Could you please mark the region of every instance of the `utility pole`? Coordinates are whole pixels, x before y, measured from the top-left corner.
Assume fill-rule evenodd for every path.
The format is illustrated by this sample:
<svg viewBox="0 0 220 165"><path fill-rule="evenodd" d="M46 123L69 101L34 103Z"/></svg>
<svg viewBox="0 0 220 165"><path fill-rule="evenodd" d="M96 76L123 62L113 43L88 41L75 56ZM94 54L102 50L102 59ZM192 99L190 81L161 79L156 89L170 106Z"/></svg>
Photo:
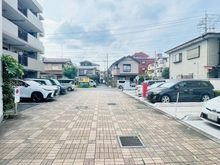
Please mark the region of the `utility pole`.
<svg viewBox="0 0 220 165"><path fill-rule="evenodd" d="M215 30L215 24L219 23L220 21L220 15L218 14L210 14L208 15L205 10L205 17L200 20L197 26L199 30L203 33L201 34L205 34L209 32L214 32Z"/></svg>

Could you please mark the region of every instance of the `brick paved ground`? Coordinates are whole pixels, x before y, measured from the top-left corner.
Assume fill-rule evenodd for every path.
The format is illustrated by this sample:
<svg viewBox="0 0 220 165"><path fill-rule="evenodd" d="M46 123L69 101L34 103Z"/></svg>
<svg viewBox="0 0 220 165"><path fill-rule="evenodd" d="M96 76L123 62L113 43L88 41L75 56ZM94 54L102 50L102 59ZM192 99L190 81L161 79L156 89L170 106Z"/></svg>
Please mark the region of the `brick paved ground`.
<svg viewBox="0 0 220 165"><path fill-rule="evenodd" d="M0 164L27 165L25 164L36 165L48 165L52 164L56 165L60 164L65 165L123 165L166 164L172 165L177 164L188 165L205 164L209 165L220 164L220 145L172 119L146 106L134 99L128 96L119 90L109 88L100 87L91 89L79 89L66 95L62 96L55 101L44 103L22 112L20 116L15 119L6 120L1 124L0 133ZM139 135L146 146L145 148L120 148L116 136L119 135ZM109 103L114 103L117 105L109 105Z"/></svg>

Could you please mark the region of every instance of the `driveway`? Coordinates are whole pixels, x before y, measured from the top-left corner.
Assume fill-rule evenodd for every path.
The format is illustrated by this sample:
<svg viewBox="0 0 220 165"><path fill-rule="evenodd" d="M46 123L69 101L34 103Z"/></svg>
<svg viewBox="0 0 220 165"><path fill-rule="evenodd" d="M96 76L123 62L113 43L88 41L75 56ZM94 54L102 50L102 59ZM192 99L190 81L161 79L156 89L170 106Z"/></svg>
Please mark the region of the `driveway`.
<svg viewBox="0 0 220 165"><path fill-rule="evenodd" d="M1 124L0 131L0 164L20 164L24 165L28 164L33 165L38 164L45 165L51 164L98 165L125 165L164 164L186 164L190 165L199 164L220 164L220 145L201 134L152 108L131 97L117 89L108 88L104 86L98 86L97 88L81 89L60 97L55 102L47 102L40 104L22 112L16 119L6 120ZM120 143L117 139L121 139ZM122 148L119 144L123 145Z"/></svg>

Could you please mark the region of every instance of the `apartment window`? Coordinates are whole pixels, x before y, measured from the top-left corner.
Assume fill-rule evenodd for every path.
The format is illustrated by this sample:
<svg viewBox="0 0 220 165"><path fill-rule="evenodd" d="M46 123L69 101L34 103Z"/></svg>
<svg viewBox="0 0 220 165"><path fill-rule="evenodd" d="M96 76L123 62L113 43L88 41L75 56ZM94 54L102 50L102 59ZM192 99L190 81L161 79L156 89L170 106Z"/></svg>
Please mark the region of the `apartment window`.
<svg viewBox="0 0 220 165"><path fill-rule="evenodd" d="M200 57L200 46L197 47L189 50L187 50L187 58L188 60Z"/></svg>
<svg viewBox="0 0 220 165"><path fill-rule="evenodd" d="M52 64L52 70L58 70L58 64Z"/></svg>
<svg viewBox="0 0 220 165"><path fill-rule="evenodd" d="M142 71L147 70L144 68L142 68Z"/></svg>
<svg viewBox="0 0 220 165"><path fill-rule="evenodd" d="M173 63L177 63L182 62L182 53L178 53L180 54L173 55Z"/></svg>
<svg viewBox="0 0 220 165"><path fill-rule="evenodd" d="M146 62L144 61L142 61L142 64L146 64Z"/></svg>
<svg viewBox="0 0 220 165"><path fill-rule="evenodd" d="M131 64L123 64L123 72L131 72Z"/></svg>

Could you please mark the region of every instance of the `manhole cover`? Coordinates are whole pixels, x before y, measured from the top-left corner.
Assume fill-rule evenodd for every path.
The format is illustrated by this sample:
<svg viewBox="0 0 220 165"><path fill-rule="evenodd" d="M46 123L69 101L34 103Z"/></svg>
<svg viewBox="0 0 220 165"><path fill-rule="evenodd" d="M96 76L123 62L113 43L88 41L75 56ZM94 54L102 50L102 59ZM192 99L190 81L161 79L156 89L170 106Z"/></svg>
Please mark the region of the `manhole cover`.
<svg viewBox="0 0 220 165"><path fill-rule="evenodd" d="M139 105L135 107L138 109L147 109L147 106L143 105Z"/></svg>
<svg viewBox="0 0 220 165"><path fill-rule="evenodd" d="M145 146L141 140L139 136L117 136L119 144L120 144L120 147L145 147Z"/></svg>
<svg viewBox="0 0 220 165"><path fill-rule="evenodd" d="M116 105L116 103L109 103L106 105Z"/></svg>
<svg viewBox="0 0 220 165"><path fill-rule="evenodd" d="M89 107L85 106L77 106L76 109L87 109Z"/></svg>

